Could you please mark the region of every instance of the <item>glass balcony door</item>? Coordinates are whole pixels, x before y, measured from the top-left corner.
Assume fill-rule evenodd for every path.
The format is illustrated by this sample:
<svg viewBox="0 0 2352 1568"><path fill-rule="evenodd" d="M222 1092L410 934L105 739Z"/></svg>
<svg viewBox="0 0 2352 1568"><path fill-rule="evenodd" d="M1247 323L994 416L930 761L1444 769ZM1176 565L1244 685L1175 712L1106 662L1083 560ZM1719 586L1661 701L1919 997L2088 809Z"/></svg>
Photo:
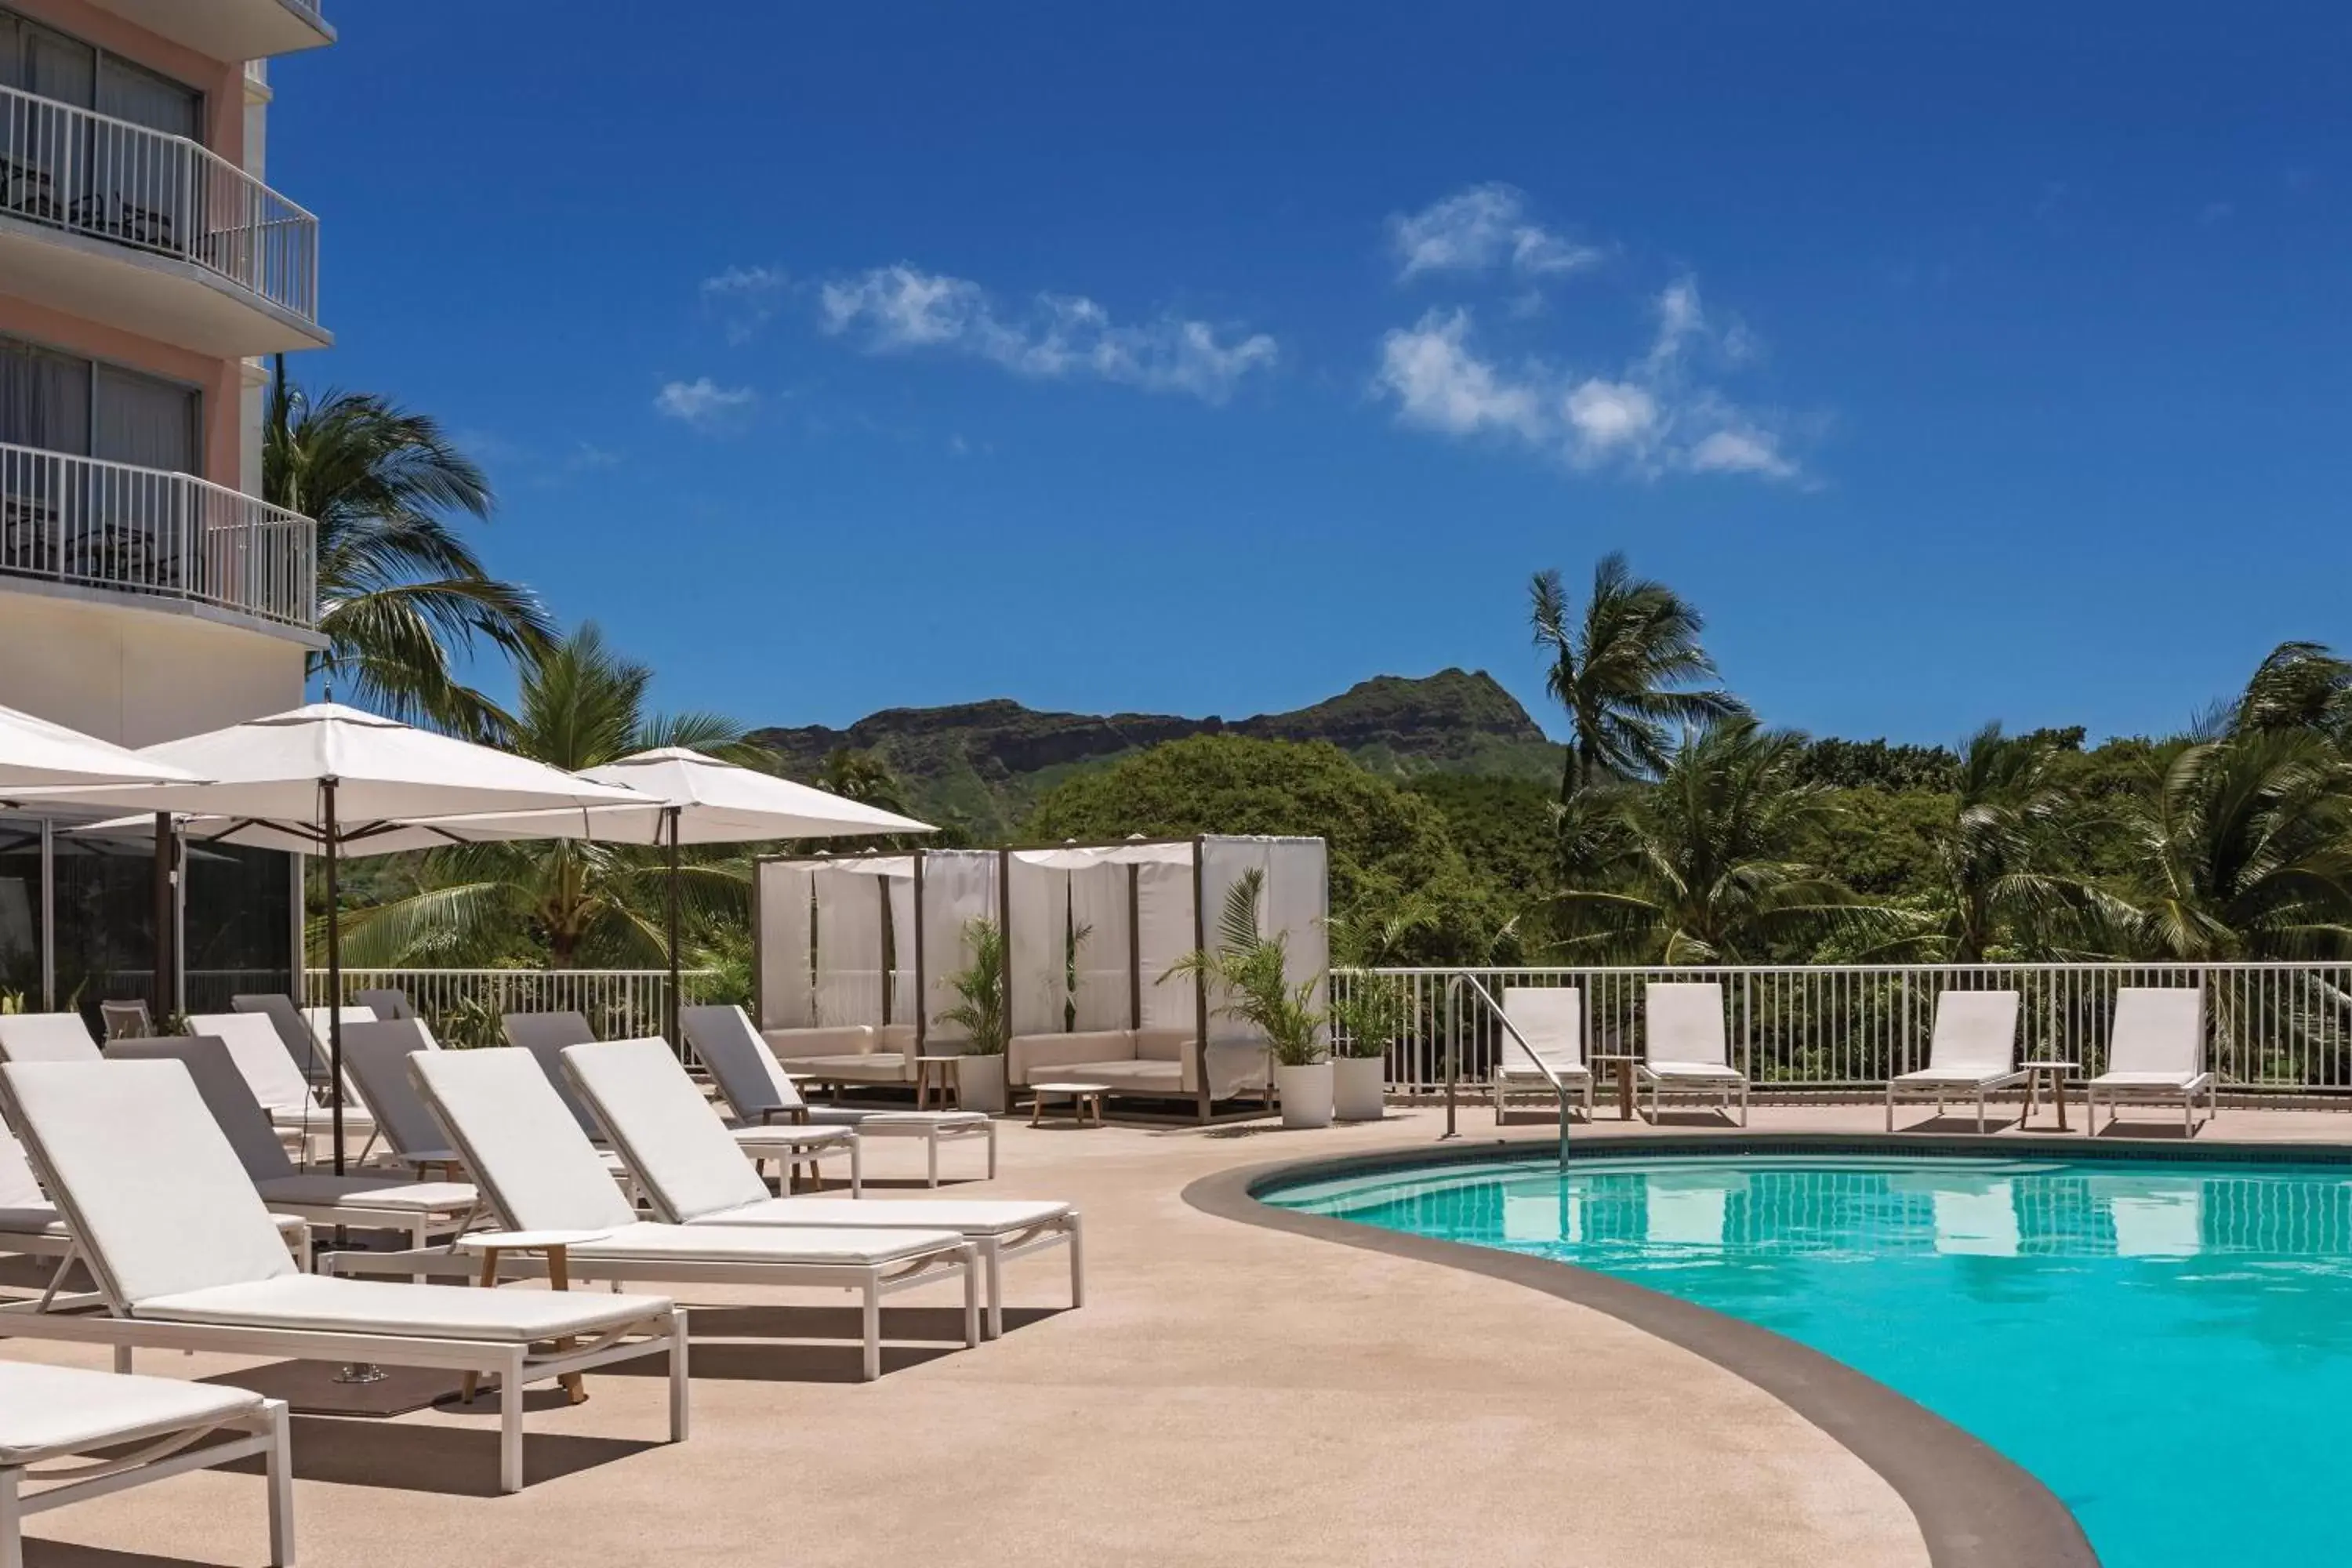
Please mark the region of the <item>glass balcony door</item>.
<svg viewBox="0 0 2352 1568"><path fill-rule="evenodd" d="M193 89L60 33L0 10L0 86L14 87L41 101L10 98L0 123L0 209L148 248L187 257L200 240L204 185L194 147L142 133L153 132L202 142L204 97ZM133 130L69 110L89 110L141 129Z"/></svg>

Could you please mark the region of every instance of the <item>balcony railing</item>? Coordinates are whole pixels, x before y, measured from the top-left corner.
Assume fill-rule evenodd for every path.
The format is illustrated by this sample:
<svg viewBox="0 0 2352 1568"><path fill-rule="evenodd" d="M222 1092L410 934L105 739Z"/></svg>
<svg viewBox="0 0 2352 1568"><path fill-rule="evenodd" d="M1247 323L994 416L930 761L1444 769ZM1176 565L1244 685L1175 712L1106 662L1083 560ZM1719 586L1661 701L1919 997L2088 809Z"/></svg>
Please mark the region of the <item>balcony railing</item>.
<svg viewBox="0 0 2352 1568"><path fill-rule="evenodd" d="M0 88L0 213L196 266L308 324L317 323L317 218L196 142L8 88Z"/></svg>
<svg viewBox="0 0 2352 1568"><path fill-rule="evenodd" d="M316 621L316 528L311 521L251 496L187 475L0 443L0 573L201 602L290 626L310 627Z"/></svg>

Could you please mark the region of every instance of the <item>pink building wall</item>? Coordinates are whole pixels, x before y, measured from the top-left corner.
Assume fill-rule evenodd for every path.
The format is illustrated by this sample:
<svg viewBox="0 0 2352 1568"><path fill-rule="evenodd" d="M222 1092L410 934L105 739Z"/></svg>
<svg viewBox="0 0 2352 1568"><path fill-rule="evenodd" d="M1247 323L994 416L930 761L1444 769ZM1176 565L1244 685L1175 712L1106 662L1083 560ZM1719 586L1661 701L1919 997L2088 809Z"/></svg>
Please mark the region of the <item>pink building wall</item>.
<svg viewBox="0 0 2352 1568"><path fill-rule="evenodd" d="M195 385L202 395L204 478L232 489L239 488L242 458L240 398L242 386L241 362L209 357L82 318L44 308L0 294L0 333Z"/></svg>

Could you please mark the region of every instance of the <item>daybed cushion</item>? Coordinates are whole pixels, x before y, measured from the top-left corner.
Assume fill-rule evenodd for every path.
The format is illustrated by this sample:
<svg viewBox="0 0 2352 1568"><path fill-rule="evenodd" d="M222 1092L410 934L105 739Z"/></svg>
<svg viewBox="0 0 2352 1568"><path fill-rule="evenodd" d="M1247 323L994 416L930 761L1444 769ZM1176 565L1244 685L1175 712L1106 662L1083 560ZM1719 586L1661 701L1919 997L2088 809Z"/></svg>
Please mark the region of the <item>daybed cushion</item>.
<svg viewBox="0 0 2352 1568"><path fill-rule="evenodd" d="M510 1290L356 1279L334 1276L293 1274L280 1278L152 1298L133 1303L133 1315L143 1320L515 1343L602 1331L670 1310L667 1298L582 1291Z"/></svg>
<svg viewBox="0 0 2352 1568"><path fill-rule="evenodd" d="M1015 1087L1075 1077L1074 1064L1098 1065L1107 1062L1132 1063L1138 1057L1138 1041L1134 1031L1120 1029L1016 1036L1008 1042L1007 1082Z"/></svg>
<svg viewBox="0 0 2352 1568"><path fill-rule="evenodd" d="M779 1057L780 1063L789 1073L815 1080L878 1083L894 1083L905 1081L907 1070L904 1058L894 1053L868 1053L806 1058Z"/></svg>
<svg viewBox="0 0 2352 1568"><path fill-rule="evenodd" d="M906 1260L961 1243L961 1237L945 1230L808 1227L803 1229L714 1225L679 1226L650 1221L619 1227L603 1240L572 1246L570 1256L577 1261L737 1262L749 1264L881 1265Z"/></svg>
<svg viewBox="0 0 2352 1568"><path fill-rule="evenodd" d="M0 1465L20 1465L47 1455L74 1455L107 1444L173 1430L207 1426L259 1410L263 1396L241 1389L150 1376L111 1374L89 1370L33 1363L0 1363Z"/></svg>
<svg viewBox="0 0 2352 1568"><path fill-rule="evenodd" d="M794 1226L866 1227L919 1227L955 1232L966 1237L1009 1234L1065 1217L1072 1211L1069 1204L1048 1201L966 1199L870 1200L814 1197L773 1198L713 1214L689 1223L689 1226Z"/></svg>
<svg viewBox="0 0 2352 1568"><path fill-rule="evenodd" d="M1175 1098L1192 1094L1182 1062L1128 1059L1068 1065L1055 1068L1044 1080L1100 1083L1114 1091L1144 1096Z"/></svg>
<svg viewBox="0 0 2352 1568"><path fill-rule="evenodd" d="M873 1026L858 1025L763 1029L762 1036L780 1060L870 1054L878 1048L877 1032Z"/></svg>

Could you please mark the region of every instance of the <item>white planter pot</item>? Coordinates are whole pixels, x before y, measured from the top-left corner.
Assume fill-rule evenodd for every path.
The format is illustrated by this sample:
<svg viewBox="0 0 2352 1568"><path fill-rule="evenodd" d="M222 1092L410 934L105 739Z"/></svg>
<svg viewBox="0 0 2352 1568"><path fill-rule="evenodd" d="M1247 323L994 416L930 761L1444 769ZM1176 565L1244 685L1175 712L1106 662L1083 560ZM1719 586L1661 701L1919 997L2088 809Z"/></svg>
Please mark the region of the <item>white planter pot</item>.
<svg viewBox="0 0 2352 1568"><path fill-rule="evenodd" d="M1006 1058L1001 1054L988 1055L966 1055L955 1064L960 1109L993 1115L1003 1113L1007 1108Z"/></svg>
<svg viewBox="0 0 2352 1568"><path fill-rule="evenodd" d="M1385 1058L1378 1057L1363 1058L1342 1057L1332 1058L1334 1110L1339 1121L1380 1121L1385 1110Z"/></svg>
<svg viewBox="0 0 2352 1568"><path fill-rule="evenodd" d="M1307 1129L1328 1127L1334 1115L1334 1082L1332 1063L1328 1060L1307 1066L1278 1065L1276 1069L1282 1122L1285 1127Z"/></svg>

